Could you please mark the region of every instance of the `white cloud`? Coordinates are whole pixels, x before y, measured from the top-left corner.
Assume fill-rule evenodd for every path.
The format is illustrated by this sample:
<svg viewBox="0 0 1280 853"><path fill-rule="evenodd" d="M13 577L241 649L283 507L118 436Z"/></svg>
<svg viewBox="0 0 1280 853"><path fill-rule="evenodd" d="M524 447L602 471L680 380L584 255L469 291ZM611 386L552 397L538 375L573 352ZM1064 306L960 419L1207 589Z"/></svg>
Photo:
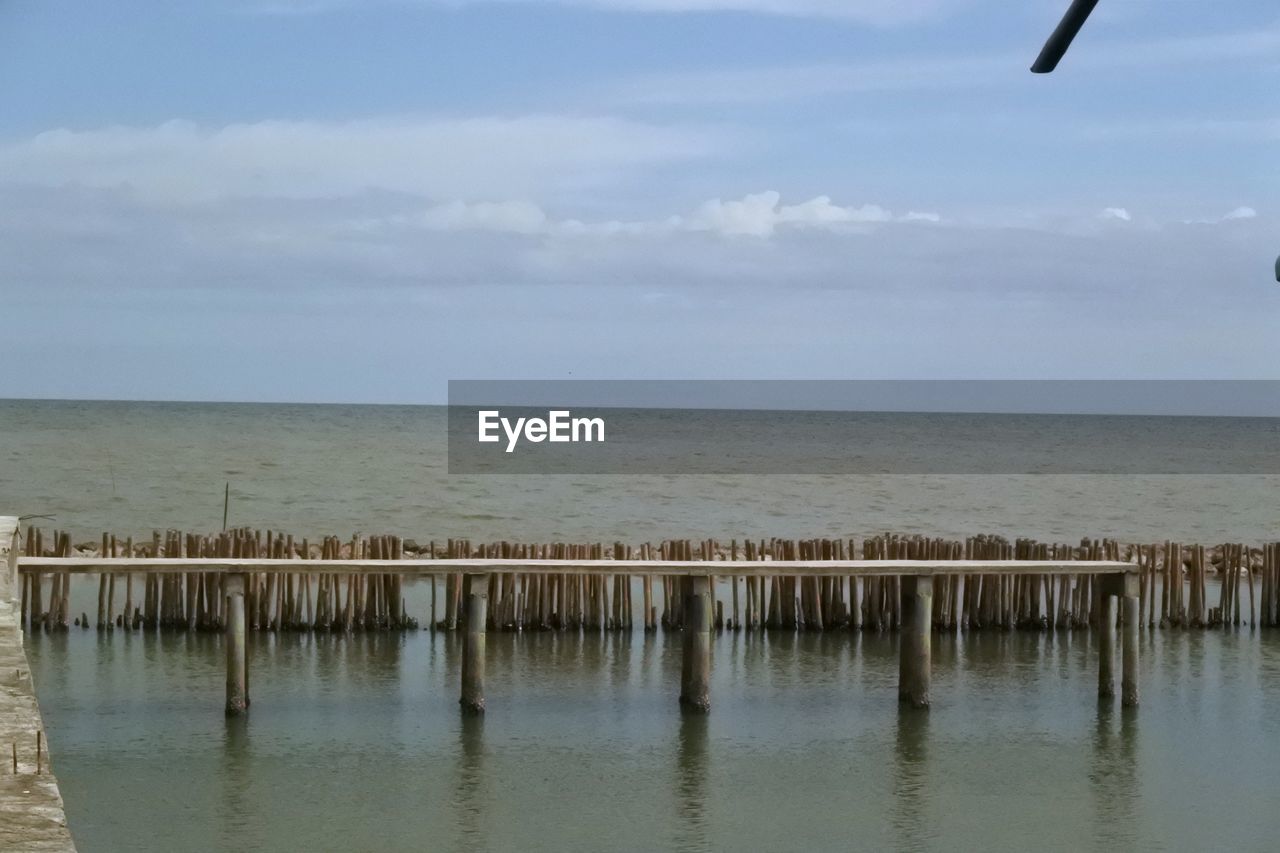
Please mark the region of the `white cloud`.
<svg viewBox="0 0 1280 853"><path fill-rule="evenodd" d="M772 237L779 229L838 229L894 222L939 223L942 217L935 213L911 212L898 218L880 205L840 206L824 195L791 205L782 204L780 192L769 190L733 200L712 199L703 203L689 215L675 214L658 219L630 221L608 220L591 222L575 218L555 220L537 205L526 201L475 202L454 201L411 214L402 213L383 218L360 219L352 223L356 230L371 234L384 227L397 231L420 229L435 231L487 231L527 235L602 237L680 232L705 232L728 236Z"/></svg>
<svg viewBox="0 0 1280 853"><path fill-rule="evenodd" d="M950 58L925 57L860 63L777 66L641 75L616 86L617 96L641 104L692 105L708 103L755 103L870 92L959 89L992 84L1006 80L1025 63L1025 56L1009 54Z"/></svg>
<svg viewBox="0 0 1280 853"><path fill-rule="evenodd" d="M1132 222L1132 217L1127 209L1120 207L1108 207L1099 213L1099 218L1117 220L1124 222Z"/></svg>
<svg viewBox="0 0 1280 853"><path fill-rule="evenodd" d="M886 222L892 218L888 211L876 205L864 205L857 208L837 206L826 196L819 196L797 205L780 205L781 195L774 190L748 195L739 200L723 201L717 198L704 203L689 221L689 229L713 231L728 235L771 236L779 226L809 227Z"/></svg>
<svg viewBox="0 0 1280 853"><path fill-rule="evenodd" d="M722 201L718 199L705 202L692 219L694 229L716 231L726 234L744 234L756 236L769 236L779 220L778 204L779 196L775 191L745 196L742 200Z"/></svg>
<svg viewBox="0 0 1280 853"><path fill-rule="evenodd" d="M383 0L384 4L454 7L476 5L526 5L575 6L605 11L668 14L720 12L747 13L793 17L844 19L875 26L899 26L939 17L965 5L966 0ZM247 5L248 10L278 15L323 13L358 5L357 0L250 0ZM367 5L372 0L359 0Z"/></svg>
<svg viewBox="0 0 1280 853"><path fill-rule="evenodd" d="M1230 222L1256 219L1259 213L1254 208L1247 206L1240 206L1223 215L1214 217L1184 220L1185 224L1198 225L1215 225Z"/></svg>
<svg viewBox="0 0 1280 853"><path fill-rule="evenodd" d="M545 212L532 203L521 201L467 203L456 201L428 209L419 219L420 225L433 230L486 230L512 233L533 234L546 232L549 223Z"/></svg>
<svg viewBox="0 0 1280 853"><path fill-rule="evenodd" d="M1224 215L1223 218L1224 221L1248 219L1252 219L1257 217L1257 212L1254 208L1246 206L1241 206Z"/></svg>
<svg viewBox="0 0 1280 853"><path fill-rule="evenodd" d="M561 217L530 201L453 202L433 205L399 195L342 199L230 199L199 205L156 206L127 192L70 187L28 187L8 190L0 197L0 305L10 306L37 293L132 293L148 304L190 291L241 291L282 306L335 293L351 301L367 290L392 288L425 294L492 285L545 288L550 303L568 286L596 294L602 311L614 310L610 289L627 285L677 296L710 288L728 296L737 288L758 286L779 294L808 289L860 292L882 299L924 299L941 311L988 299L1034 300L1048 305L1072 304L1082 295L1118 300L1132 310L1159 312L1191 300L1211 311L1215 300L1252 304L1273 297L1274 223L1262 217L1235 220L1231 228L1152 223L1150 227L1101 227L1093 211L1077 211L1074 225L1048 221L1037 227L987 227L956 218L936 227L873 205L842 205L824 196L789 204L773 191L691 206L691 213L623 220Z"/></svg>
<svg viewBox="0 0 1280 853"><path fill-rule="evenodd" d="M888 211L878 205L867 204L857 208L837 206L833 204L828 196L822 195L800 204L780 207L778 211L778 220L779 224L823 225L847 223L868 223L889 221L892 217Z"/></svg>
<svg viewBox="0 0 1280 853"><path fill-rule="evenodd" d="M207 128L179 120L151 127L114 127L87 131L56 130L0 145L0 183L128 189L153 202L182 202L234 197L323 198L373 191L403 192L435 197L528 196L554 189L584 189L608 185L638 167L696 159L731 149L732 143L710 128L659 125L623 119L562 116L529 116L446 119L378 119L344 122L269 121Z"/></svg>

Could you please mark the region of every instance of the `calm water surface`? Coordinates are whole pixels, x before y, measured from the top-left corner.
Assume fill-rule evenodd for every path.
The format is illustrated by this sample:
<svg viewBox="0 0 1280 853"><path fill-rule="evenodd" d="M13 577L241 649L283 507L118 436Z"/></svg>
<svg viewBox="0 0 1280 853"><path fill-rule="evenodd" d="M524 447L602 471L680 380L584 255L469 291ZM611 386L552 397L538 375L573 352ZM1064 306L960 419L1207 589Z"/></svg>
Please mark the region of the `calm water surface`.
<svg viewBox="0 0 1280 853"><path fill-rule="evenodd" d="M457 711L459 642L446 634L262 638L252 647L250 718L229 723L222 716L224 658L220 637L82 632L30 636L29 653L72 829L82 850L664 850L1273 849L1280 832L1280 632L1144 633L1143 707L1135 714L1097 705L1093 641L1085 634L984 633L934 639L933 710L901 714L896 703L897 641L892 635L718 635L714 642L713 713L706 719L682 717L678 709L679 635L489 635L488 716L467 722ZM91 542L105 529L136 535L167 527L208 531L221 525L223 482L232 482L231 522L309 535L390 532L420 538L640 541L669 537L856 536L889 530L964 537L982 531L1072 541L1086 535L1145 541L1263 541L1280 528L1276 477L448 477L445 466L443 409L422 408L0 402L0 512L57 514L55 525ZM73 612L93 611L93 582L79 582ZM410 612L426 622L426 591L410 591Z"/></svg>
<svg viewBox="0 0 1280 853"><path fill-rule="evenodd" d="M252 710L247 720L226 722L221 713L224 652L217 636L98 636L94 631L32 637L30 653L72 829L82 849L550 850L1051 849L1273 849L1280 821L1273 799L1280 754L1280 639L1242 631L1226 634L1144 633L1143 707L1134 712L1096 703L1093 641L1084 634L989 633L935 639L934 706L930 712L899 711L896 701L896 638L871 635L718 635L714 643L713 710L709 718L684 717L675 702L680 662L678 635L585 636L492 634L489 639L489 712L483 720L464 720L457 709L460 643L449 635L283 637L257 642L251 656Z"/></svg>

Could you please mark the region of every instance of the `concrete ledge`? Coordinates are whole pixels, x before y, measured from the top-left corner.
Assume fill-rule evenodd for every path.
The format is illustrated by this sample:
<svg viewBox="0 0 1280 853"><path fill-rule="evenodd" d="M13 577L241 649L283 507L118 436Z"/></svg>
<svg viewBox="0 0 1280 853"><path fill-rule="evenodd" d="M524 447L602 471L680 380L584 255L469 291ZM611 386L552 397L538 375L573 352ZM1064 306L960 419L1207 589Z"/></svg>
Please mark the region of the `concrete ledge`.
<svg viewBox="0 0 1280 853"><path fill-rule="evenodd" d="M63 803L49 758L47 739L41 743L41 772L37 774L37 736L44 729L25 652L19 623L20 591L13 588L10 570L0 573L0 850L45 851L74 851L75 847L67 827ZM0 515L0 566L10 567L10 558L17 546L18 519ZM17 745L18 773L14 773L12 752Z"/></svg>

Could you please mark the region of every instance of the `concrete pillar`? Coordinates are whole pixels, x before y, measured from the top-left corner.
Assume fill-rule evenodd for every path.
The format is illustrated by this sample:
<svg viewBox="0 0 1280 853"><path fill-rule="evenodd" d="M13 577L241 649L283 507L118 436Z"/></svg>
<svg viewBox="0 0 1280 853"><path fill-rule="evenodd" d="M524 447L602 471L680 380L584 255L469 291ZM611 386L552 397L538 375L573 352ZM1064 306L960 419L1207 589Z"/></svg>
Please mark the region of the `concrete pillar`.
<svg viewBox="0 0 1280 853"><path fill-rule="evenodd" d="M1116 628L1116 608L1117 596L1104 585L1099 601L1100 608L1097 619L1097 626L1099 650L1099 668L1098 695L1100 699L1109 699L1115 696L1114 673L1114 651Z"/></svg>
<svg viewBox="0 0 1280 853"><path fill-rule="evenodd" d="M487 575L466 575L464 579L465 611L465 626L461 672L461 694L460 703L464 713L482 714L485 709L485 655L488 588Z"/></svg>
<svg viewBox="0 0 1280 853"><path fill-rule="evenodd" d="M225 713L229 716L237 716L246 713L249 704L248 687L245 605L245 577L241 574L229 574L226 579L226 603L225 640L227 660Z"/></svg>
<svg viewBox="0 0 1280 853"><path fill-rule="evenodd" d="M1139 656L1140 598L1135 595L1124 595L1123 602L1122 668L1122 682L1121 693L1122 705L1128 707L1137 707L1139 703Z"/></svg>
<svg viewBox="0 0 1280 853"><path fill-rule="evenodd" d="M899 700L916 708L927 708L930 704L931 661L931 637L933 578L929 576L903 576L901 580L901 614Z"/></svg>
<svg viewBox="0 0 1280 853"><path fill-rule="evenodd" d="M691 576L684 579L685 594L684 602L683 650L680 704L687 710L704 713L710 710L711 633L710 579L706 576Z"/></svg>

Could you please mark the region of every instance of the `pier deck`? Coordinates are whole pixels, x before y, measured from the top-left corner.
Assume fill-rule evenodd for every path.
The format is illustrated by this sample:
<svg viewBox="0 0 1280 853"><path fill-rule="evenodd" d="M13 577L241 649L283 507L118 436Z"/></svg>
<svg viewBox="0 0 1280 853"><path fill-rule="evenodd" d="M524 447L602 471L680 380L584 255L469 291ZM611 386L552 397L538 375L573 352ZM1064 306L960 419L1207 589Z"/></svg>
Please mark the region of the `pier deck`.
<svg viewBox="0 0 1280 853"><path fill-rule="evenodd" d="M74 574L98 574L102 572L141 574L200 572L224 574L253 573L367 574L436 575L455 573L474 575L541 573L606 576L622 573L661 576L727 576L750 577L784 575L814 577L936 576L973 574L1044 575L1067 573L1078 575L1116 575L1138 571L1135 565L1115 561L983 560L878 560L874 559L836 560L707 560L442 558L385 560L345 559L187 558L20 557L22 573L44 571Z"/></svg>
<svg viewBox="0 0 1280 853"><path fill-rule="evenodd" d="M18 523L15 517L0 516L0 563L6 570L0 572L0 766L0 849L30 851L74 851L75 847L67 827L62 798L49 761L42 721L23 644L14 582L17 554L13 545Z"/></svg>
<svg viewBox="0 0 1280 853"><path fill-rule="evenodd" d="M975 574L997 579L1034 578L1037 582L1061 573L1096 579L1091 592L1097 599L1099 646L1098 695L1105 700L1115 696L1115 653L1118 610L1123 614L1121 700L1126 707L1138 705L1138 634L1141 590L1138 565L1115 560L937 559L633 559L626 556L604 559L454 557L407 560L392 550L393 559L286 558L177 556L128 557L72 556L68 540L62 539L61 556L23 556L12 572L32 576L37 586L41 572L61 574L67 583L74 574L99 574L99 625L108 624L110 577L118 574L151 577L213 576L225 603L223 623L227 654L226 713L240 715L249 709L248 628L262 595L259 581L297 574L348 578L348 604L357 579L444 576L456 579L460 619L448 626L463 630L461 705L465 711L482 712L485 706L485 637L487 624L493 620L490 608L491 580L518 575L546 578L539 597L563 599L567 579L643 576L673 578L673 594L682 610L683 660L679 700L688 711L708 711L714 605L713 579L731 577L736 589L739 579L778 577L820 580L895 578L901 620L899 701L918 709L930 706L932 610L936 580ZM187 584L193 607L201 600L198 586ZM398 586L392 586L391 599L402 607ZM592 592L604 603L603 583ZM382 594L375 583L371 588L375 603ZM103 554L116 550L104 540Z"/></svg>

